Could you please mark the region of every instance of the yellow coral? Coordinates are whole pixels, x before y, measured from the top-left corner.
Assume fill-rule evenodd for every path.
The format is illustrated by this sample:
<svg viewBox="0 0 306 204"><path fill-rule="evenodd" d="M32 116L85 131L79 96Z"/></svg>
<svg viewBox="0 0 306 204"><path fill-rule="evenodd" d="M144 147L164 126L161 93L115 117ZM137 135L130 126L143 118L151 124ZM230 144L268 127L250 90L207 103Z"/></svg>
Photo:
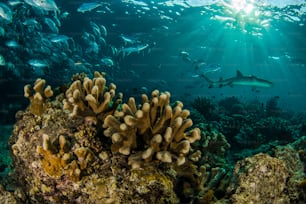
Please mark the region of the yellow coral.
<svg viewBox="0 0 306 204"><path fill-rule="evenodd" d="M90 149L89 148L81 147L79 148L78 148L74 150L74 154L76 155L78 159L78 163L80 167L81 170L85 169L87 167L88 163L89 163L94 160L94 155Z"/></svg>
<svg viewBox="0 0 306 204"><path fill-rule="evenodd" d="M209 189L204 195L200 197L198 203L201 204L210 204L215 202L213 202L214 200L214 191L211 189Z"/></svg>
<svg viewBox="0 0 306 204"><path fill-rule="evenodd" d="M93 155L91 151L87 148L77 148L74 152L77 158L77 160L74 159L70 151L70 144L64 136L60 135L57 142L51 142L50 136L44 133L42 137L43 139L42 146L37 146L37 153L43 156L41 163L43 169L44 169L45 173L54 178L59 178L63 175L65 175L72 180L76 181L80 180L81 172L84 168L85 169L90 162L93 161ZM58 143L58 146L54 145Z"/></svg>
<svg viewBox="0 0 306 204"><path fill-rule="evenodd" d="M24 86L24 96L30 100L30 112L35 115L40 115L44 113L45 109L45 100L53 96L53 92L50 85L49 87L49 85L44 89L46 82L44 79L40 79L40 78L35 81L33 89L35 92L36 93L32 93L31 89L31 85L28 85L30 84Z"/></svg>
<svg viewBox="0 0 306 204"><path fill-rule="evenodd" d="M43 155L44 159L42 161L42 167L46 173L50 176L57 178L59 178L63 173L63 167L61 162L61 158L54 155L49 151L44 150L41 146L38 146L37 151L39 154Z"/></svg>

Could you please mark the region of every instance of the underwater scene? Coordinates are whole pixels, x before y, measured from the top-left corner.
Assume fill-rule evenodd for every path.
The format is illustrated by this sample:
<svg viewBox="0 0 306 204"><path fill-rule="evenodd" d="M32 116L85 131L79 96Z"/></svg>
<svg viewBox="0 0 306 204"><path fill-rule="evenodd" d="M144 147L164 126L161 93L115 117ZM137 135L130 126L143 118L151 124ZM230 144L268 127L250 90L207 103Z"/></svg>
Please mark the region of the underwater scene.
<svg viewBox="0 0 306 204"><path fill-rule="evenodd" d="M0 7L0 203L21 204L115 204L120 203L147 204L181 203L186 204L306 204L306 0L103 0L1 0Z"/></svg>

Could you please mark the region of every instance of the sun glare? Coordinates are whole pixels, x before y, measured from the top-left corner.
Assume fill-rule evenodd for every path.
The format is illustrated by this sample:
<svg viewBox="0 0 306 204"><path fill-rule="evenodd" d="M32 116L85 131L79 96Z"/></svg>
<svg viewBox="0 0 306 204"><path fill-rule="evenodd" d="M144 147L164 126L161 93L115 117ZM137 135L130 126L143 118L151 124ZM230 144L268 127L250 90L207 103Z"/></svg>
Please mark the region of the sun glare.
<svg viewBox="0 0 306 204"><path fill-rule="evenodd" d="M244 32L252 34L260 37L262 35L261 31L269 26L269 21L265 20L262 14L260 4L258 0L225 0L220 4L223 8L221 15L214 15L211 19L217 20L224 23L225 26L231 29L239 29Z"/></svg>
<svg viewBox="0 0 306 204"><path fill-rule="evenodd" d="M231 0L231 3L230 4L233 9L234 10L238 13L242 12L246 14L250 14L254 8L254 6L252 1L242 0Z"/></svg>

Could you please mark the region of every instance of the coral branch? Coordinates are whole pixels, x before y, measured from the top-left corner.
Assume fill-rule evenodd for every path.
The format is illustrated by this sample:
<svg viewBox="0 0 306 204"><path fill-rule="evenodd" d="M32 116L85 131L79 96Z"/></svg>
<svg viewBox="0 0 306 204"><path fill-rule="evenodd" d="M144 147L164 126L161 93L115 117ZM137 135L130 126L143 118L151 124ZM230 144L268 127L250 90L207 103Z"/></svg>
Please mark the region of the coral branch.
<svg viewBox="0 0 306 204"><path fill-rule="evenodd" d="M104 132L105 135L112 138L112 151L121 153L126 155L130 155L129 162L132 167L137 167L142 166L142 162L149 162L155 160L168 163L175 161L177 165L182 165L186 160L186 156L189 152L190 148L190 144L200 139L200 130L196 128L188 132L187 131L192 125L192 120L188 118L189 114L189 110L182 110L183 104L179 101L173 109L170 105L170 92L161 93L157 90L152 92L151 99L150 101L146 95L142 96L143 102L141 106L137 107L134 98L130 98L127 103L122 105L122 110L106 117L103 127L107 129ZM133 149L137 149L141 151L134 154L130 151Z"/></svg>
<svg viewBox="0 0 306 204"><path fill-rule="evenodd" d="M29 98L30 102L30 112L35 115L40 115L44 113L45 109L45 103L47 99L53 96L53 92L50 85L49 85L44 89L46 82L44 79L40 79L40 78L35 81L33 89L36 92L32 94L31 85L28 85L30 84L24 86L24 97Z"/></svg>

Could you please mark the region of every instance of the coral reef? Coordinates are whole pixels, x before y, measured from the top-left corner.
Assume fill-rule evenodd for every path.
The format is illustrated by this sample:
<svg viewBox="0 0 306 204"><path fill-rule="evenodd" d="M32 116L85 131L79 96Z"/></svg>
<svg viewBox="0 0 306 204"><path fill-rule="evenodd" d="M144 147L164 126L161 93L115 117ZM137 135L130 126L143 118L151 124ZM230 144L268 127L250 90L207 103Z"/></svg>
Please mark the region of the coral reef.
<svg viewBox="0 0 306 204"><path fill-rule="evenodd" d="M205 97L198 97L191 102L191 106L199 112L206 120L210 121L217 120L219 119L218 110L216 105L213 101L212 99Z"/></svg>
<svg viewBox="0 0 306 204"><path fill-rule="evenodd" d="M3 187L3 186L0 185L0 199L2 203L14 204L18 204L19 202L15 197L14 193L6 191L5 190Z"/></svg>
<svg viewBox="0 0 306 204"><path fill-rule="evenodd" d="M289 176L289 173L285 163L281 160L276 158L271 157L268 155L260 153L237 163L234 170L233 178L237 180L238 187L234 188L235 192L231 197L231 203L237 204L248 203L260 203L264 204L277 203L290 203L290 199L285 190L286 188L286 181ZM233 188L233 183L229 188L229 189Z"/></svg>
<svg viewBox="0 0 306 204"><path fill-rule="evenodd" d="M227 113L231 113L232 111L233 106L240 104L241 106L241 103L237 97L235 96L230 96L232 97L227 97L219 101L218 105L223 108L224 108L224 109Z"/></svg>
<svg viewBox="0 0 306 204"><path fill-rule="evenodd" d="M269 117L271 116L276 117L280 116L281 112L281 110L278 106L278 102L279 98L278 96L273 96L275 97L271 97L266 103L265 110L266 108L266 116Z"/></svg>
<svg viewBox="0 0 306 204"><path fill-rule="evenodd" d="M305 203L306 199L305 192L305 188L303 184L305 180L305 163L301 157L298 150L305 147L306 137L304 136L292 143L290 143L284 146L277 146L273 151L273 157L266 154L260 153L237 162L227 191L227 197L229 197L230 203L247 203L251 202L256 203Z"/></svg>
<svg viewBox="0 0 306 204"><path fill-rule="evenodd" d="M265 203L297 203L305 201L305 145L305 137L300 137L302 126L298 126L287 120L274 117L264 117L259 120L257 113L262 114L261 110L256 103L251 113L246 112L245 106L234 99L219 121L193 124L189 110L183 108L183 103L179 101L171 104L169 92L153 91L150 97L143 93L141 103L137 104L133 97L122 103L123 98L121 92L115 96L116 85L107 83L103 73L95 72L92 79L83 73L73 76L72 83L63 91L54 96L50 86L45 87L46 82L41 79L37 80L32 91L29 85L25 86L25 97L29 98L31 102L28 109L15 113L17 121L9 141L13 161L12 186L3 186L7 189L0 188L0 197L8 202L17 203L86 203L90 204L99 203ZM261 153L238 162L233 169L234 155L231 151L230 141L251 139L248 136L254 136L251 142L268 143L267 151L271 156ZM278 146L300 138L299 140L286 146ZM257 147L258 143L246 144ZM220 111L219 107L211 109Z"/></svg>
<svg viewBox="0 0 306 204"><path fill-rule="evenodd" d="M33 115L31 108L16 113L17 122L14 127L13 133L10 139L10 144L14 166L14 175L26 196L20 201L32 203L172 203L179 203L180 199L175 191L177 183L175 181L180 177L179 173L172 173L186 165L194 165L191 145L201 137L199 128L192 129L192 120L188 118L190 111L183 109L183 104L178 101L173 108L170 104L170 93L166 92L153 91L151 99L144 95L142 104L137 105L133 97L128 102L121 105L122 95L114 99L115 93L115 85L111 85L106 88L106 81L101 73L95 72L93 80L84 75L77 75L72 83L65 93L57 95L54 100L41 100L43 109L38 115Z"/></svg>
<svg viewBox="0 0 306 204"><path fill-rule="evenodd" d="M252 124L252 126L248 125L241 126L239 133L234 137L237 145L237 147L248 148L256 148L264 144L277 140L279 144L286 144L293 141L293 140L298 138L300 131L300 127L291 124L290 121L275 117L267 117L269 118L264 118Z"/></svg>
<svg viewBox="0 0 306 204"><path fill-rule="evenodd" d="M175 168L177 175L177 182L183 183L179 186L184 186L183 190L178 190L178 194L183 195L184 199L181 201L188 202L190 198L197 203L204 203L215 202L219 198L223 197L226 192L226 189L229 184L230 178L230 166L225 158L226 152L230 147L224 135L213 129L210 125L201 123L196 125L201 131L201 139L194 143L192 152L189 156L189 160L194 162L192 163L188 162L179 168Z"/></svg>
<svg viewBox="0 0 306 204"><path fill-rule="evenodd" d="M201 138L199 142L198 142L194 145L194 149L197 150L201 151L201 157L199 161L200 164L203 165L205 164L206 166L217 167L215 166L221 167L226 165L227 161L225 160L226 152L231 146L228 142L225 136L221 133L208 124L201 123L196 125L201 131Z"/></svg>
<svg viewBox="0 0 306 204"><path fill-rule="evenodd" d="M6 182L6 178L7 178L10 171L10 167L12 164L12 160L10 156L10 152L9 147L7 142L13 128L12 126L8 125L0 125L0 155L1 153L0 162L0 183Z"/></svg>
<svg viewBox="0 0 306 204"><path fill-rule="evenodd" d="M291 144L289 144L285 146L280 146L275 149L274 156L284 162L290 176L287 180L286 185L286 193L290 199L290 203L298 203L303 200L306 201L305 190L306 189L301 188L301 181L302 183L305 177L304 170L304 165L300 159L299 156L298 152L295 150Z"/></svg>

